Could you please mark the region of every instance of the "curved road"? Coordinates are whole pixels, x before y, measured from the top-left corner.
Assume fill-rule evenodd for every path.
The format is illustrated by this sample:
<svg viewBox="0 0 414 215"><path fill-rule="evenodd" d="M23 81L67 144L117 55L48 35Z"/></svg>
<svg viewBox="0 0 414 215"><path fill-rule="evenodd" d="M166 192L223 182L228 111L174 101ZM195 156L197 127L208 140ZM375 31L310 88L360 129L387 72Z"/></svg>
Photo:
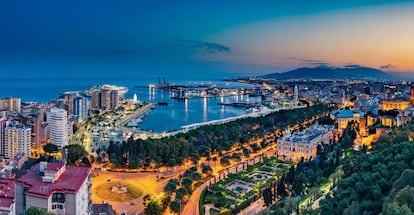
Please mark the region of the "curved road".
<svg viewBox="0 0 414 215"><path fill-rule="evenodd" d="M214 178L216 175L213 178L203 184L199 187L193 192L182 213L184 215L199 215L199 198L200 200L202 190L208 186L209 186L210 180L213 184L214 182ZM221 171L226 175L230 173L234 174L236 173L236 169L237 167L239 171L241 171L243 167L243 163L247 161L248 165L252 165L258 162L261 160L259 155L265 155L265 157L268 157L274 155L276 149L271 148L273 149L267 149L260 153L256 154L257 155L252 158L248 158L250 159L243 160L237 164L224 170Z"/></svg>

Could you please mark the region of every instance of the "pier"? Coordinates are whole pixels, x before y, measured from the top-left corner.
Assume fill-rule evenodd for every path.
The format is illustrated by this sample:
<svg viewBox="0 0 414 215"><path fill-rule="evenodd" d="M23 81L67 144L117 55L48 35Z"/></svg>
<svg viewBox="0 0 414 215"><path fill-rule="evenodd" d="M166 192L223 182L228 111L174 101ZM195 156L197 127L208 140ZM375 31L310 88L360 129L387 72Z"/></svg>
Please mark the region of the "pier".
<svg viewBox="0 0 414 215"><path fill-rule="evenodd" d="M136 110L131 114L127 117L123 119L118 121L115 125L118 126L123 126L123 127L131 120L136 118L141 117L146 114L150 112L155 106L155 103L146 103L146 104Z"/></svg>

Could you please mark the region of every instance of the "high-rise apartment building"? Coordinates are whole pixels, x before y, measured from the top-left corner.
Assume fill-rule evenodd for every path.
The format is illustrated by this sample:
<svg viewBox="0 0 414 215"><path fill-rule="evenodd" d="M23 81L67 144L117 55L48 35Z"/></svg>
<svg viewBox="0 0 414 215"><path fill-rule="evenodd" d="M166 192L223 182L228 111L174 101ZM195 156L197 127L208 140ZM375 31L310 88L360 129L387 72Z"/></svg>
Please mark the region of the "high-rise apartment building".
<svg viewBox="0 0 414 215"><path fill-rule="evenodd" d="M112 109L116 109L118 107L119 103L119 94L118 90L112 90L110 93L110 108Z"/></svg>
<svg viewBox="0 0 414 215"><path fill-rule="evenodd" d="M39 114L38 114L33 117L33 127L32 132L33 130L32 141L32 147L37 150L39 149L41 144L40 137L41 119Z"/></svg>
<svg viewBox="0 0 414 215"><path fill-rule="evenodd" d="M0 99L0 110L5 111L17 112L20 113L21 109L21 99L19 98L2 98L4 99Z"/></svg>
<svg viewBox="0 0 414 215"><path fill-rule="evenodd" d="M0 156L4 156L5 154L5 149L4 132L7 125L7 118L0 118Z"/></svg>
<svg viewBox="0 0 414 215"><path fill-rule="evenodd" d="M94 108L100 108L101 100L101 94L100 96L101 92L98 90L95 91L91 93L92 101L91 107Z"/></svg>
<svg viewBox="0 0 414 215"><path fill-rule="evenodd" d="M110 85L105 85L99 90L97 90L91 93L92 101L92 108L98 108L105 111L108 110L117 108L119 105L120 100L124 98L125 95L128 90L126 87L121 87Z"/></svg>
<svg viewBox="0 0 414 215"><path fill-rule="evenodd" d="M111 107L111 90L109 89L102 89L101 92L101 98L100 102L101 100L100 108L103 110L109 110Z"/></svg>
<svg viewBox="0 0 414 215"><path fill-rule="evenodd" d="M68 136L68 132L67 111L63 109L53 108L48 112L47 117L47 119L49 124L50 136L50 142L55 145L56 145L60 148L61 148L67 145L69 141Z"/></svg>
<svg viewBox="0 0 414 215"><path fill-rule="evenodd" d="M42 144L47 142L50 136L49 124L46 122L42 122L40 126L40 140L41 144Z"/></svg>
<svg viewBox="0 0 414 215"><path fill-rule="evenodd" d="M77 117L78 119L83 120L87 118L88 116L88 102L86 98L84 97L79 96L79 97L74 98L73 105L73 116Z"/></svg>
<svg viewBox="0 0 414 215"><path fill-rule="evenodd" d="M5 158L12 158L19 154L23 154L27 156L28 157L30 157L31 141L31 127L20 126L16 125L10 125L5 128L4 133Z"/></svg>
<svg viewBox="0 0 414 215"><path fill-rule="evenodd" d="M72 116L74 109L73 111L74 106L73 101L74 103L74 96L70 93L64 93L59 96L63 99L64 99L65 103L65 107L64 105L66 112L67 110L67 117L68 119Z"/></svg>

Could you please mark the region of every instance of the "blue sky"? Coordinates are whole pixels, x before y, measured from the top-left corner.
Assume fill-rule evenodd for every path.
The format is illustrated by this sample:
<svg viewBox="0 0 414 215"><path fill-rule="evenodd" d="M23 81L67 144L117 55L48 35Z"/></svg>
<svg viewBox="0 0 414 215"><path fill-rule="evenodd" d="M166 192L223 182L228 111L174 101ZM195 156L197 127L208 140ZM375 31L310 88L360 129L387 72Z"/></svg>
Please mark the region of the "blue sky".
<svg viewBox="0 0 414 215"><path fill-rule="evenodd" d="M262 74L272 72L282 72L296 67L326 64L339 66L351 63L399 71L414 71L411 46L406 44L414 44L412 25L414 5L408 1L255 1L248 0L234 1L139 1L135 0L111 1L106 0L84 1L77 0L71 1L41 0L37 1L6 0L0 2L0 72L11 71L18 75L29 73L35 75L52 71L84 73L93 69L109 75L115 70L120 70L125 73L151 71L156 75L179 73L184 76L188 74Z"/></svg>

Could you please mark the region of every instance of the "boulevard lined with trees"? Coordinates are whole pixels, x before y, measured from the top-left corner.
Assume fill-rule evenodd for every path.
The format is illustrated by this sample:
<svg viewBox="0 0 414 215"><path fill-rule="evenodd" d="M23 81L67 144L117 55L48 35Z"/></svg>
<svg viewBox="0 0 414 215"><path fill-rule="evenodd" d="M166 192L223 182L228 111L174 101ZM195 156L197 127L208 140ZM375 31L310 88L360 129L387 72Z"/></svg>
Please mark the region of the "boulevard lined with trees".
<svg viewBox="0 0 414 215"><path fill-rule="evenodd" d="M262 117L241 119L236 121L220 125L210 125L206 126L173 136L160 139L135 140L131 138L127 141L120 143L111 143L107 150L111 163L114 167L129 168L158 167L164 165L171 167L182 164L188 158L196 164L202 156L209 159L212 153L216 153L220 154L225 151L229 151L237 144L243 145L249 143L250 139L259 137L268 132L272 132L277 129L282 130L289 126L297 125L299 123L325 113L330 109L326 106L321 104L317 104L310 107L290 110L282 110ZM258 145L250 148L262 147Z"/></svg>

